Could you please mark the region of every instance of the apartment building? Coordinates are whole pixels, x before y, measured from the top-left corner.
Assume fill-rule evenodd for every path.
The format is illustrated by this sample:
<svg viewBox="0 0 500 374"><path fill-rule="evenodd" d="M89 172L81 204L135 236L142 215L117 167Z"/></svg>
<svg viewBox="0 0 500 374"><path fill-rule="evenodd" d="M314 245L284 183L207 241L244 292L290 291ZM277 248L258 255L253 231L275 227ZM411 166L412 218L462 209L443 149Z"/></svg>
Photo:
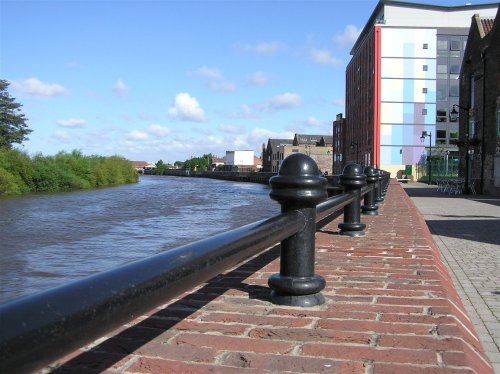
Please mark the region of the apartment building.
<svg viewBox="0 0 500 374"><path fill-rule="evenodd" d="M426 158L430 145L458 155L457 141L459 134L458 121L450 115L453 106L459 102L459 76L472 17L475 13L494 18L500 3L457 6L445 6L380 0L351 51L352 58L346 69L346 121L342 129L343 148L345 152L343 163L357 159L364 164L372 164L395 173L405 169L405 165L413 165ZM421 139L424 130L430 138L423 143Z"/></svg>

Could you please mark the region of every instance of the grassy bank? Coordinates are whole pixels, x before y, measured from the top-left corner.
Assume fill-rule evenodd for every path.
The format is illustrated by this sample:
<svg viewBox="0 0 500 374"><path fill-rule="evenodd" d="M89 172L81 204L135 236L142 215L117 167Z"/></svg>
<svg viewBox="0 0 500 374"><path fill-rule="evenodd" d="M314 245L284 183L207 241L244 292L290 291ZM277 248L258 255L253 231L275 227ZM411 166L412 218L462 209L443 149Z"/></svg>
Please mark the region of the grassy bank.
<svg viewBox="0 0 500 374"><path fill-rule="evenodd" d="M128 160L118 156L105 157L99 156L84 156L78 150L70 153L61 152L54 156L44 156L39 154L32 157L21 151L16 150L0 149L0 196L15 195L36 192L58 192L109 186L137 182L138 176Z"/></svg>

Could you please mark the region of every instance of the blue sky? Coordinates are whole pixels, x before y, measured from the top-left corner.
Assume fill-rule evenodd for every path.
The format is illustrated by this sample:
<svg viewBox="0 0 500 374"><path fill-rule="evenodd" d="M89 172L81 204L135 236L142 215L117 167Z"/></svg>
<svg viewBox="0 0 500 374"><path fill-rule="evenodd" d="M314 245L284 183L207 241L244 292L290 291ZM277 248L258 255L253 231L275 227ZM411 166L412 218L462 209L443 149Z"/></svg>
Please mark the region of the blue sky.
<svg viewBox="0 0 500 374"><path fill-rule="evenodd" d="M294 133L315 134L331 134L331 125L337 113L344 113L345 69L350 59L349 50L379 1L374 0L240 1L125 1L121 0L93 1L0 0L0 78L10 81L9 93L21 103L33 131L21 148L31 154L40 152L46 155L78 149L85 154L120 155L132 160L175 162L208 153L224 156L227 150L254 150L260 157L261 147L269 138L292 138ZM465 1L436 1L441 5L462 5Z"/></svg>

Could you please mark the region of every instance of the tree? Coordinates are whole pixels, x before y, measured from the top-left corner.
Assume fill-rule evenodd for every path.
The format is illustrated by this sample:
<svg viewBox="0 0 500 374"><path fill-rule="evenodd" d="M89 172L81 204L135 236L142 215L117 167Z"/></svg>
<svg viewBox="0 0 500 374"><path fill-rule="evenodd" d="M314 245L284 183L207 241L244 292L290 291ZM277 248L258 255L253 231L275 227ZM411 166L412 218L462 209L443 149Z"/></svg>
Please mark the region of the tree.
<svg viewBox="0 0 500 374"><path fill-rule="evenodd" d="M160 159L155 165L156 167L155 174L158 175L163 175L165 170L167 169L167 165Z"/></svg>
<svg viewBox="0 0 500 374"><path fill-rule="evenodd" d="M21 111L22 105L16 102L15 99L10 96L7 90L9 82L0 78L0 148L4 148L11 149L14 142L19 144L28 139L27 135L33 131L27 127L27 119Z"/></svg>

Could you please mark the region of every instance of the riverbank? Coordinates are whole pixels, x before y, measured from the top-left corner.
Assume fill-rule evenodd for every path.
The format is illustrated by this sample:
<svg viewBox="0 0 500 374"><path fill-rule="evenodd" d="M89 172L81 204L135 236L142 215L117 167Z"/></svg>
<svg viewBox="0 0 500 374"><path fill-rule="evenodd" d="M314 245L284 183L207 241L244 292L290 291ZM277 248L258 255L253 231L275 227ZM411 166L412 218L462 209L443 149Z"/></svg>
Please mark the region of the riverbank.
<svg viewBox="0 0 500 374"><path fill-rule="evenodd" d="M269 185L269 179L278 173L270 172L249 172L227 171L195 171L187 169L168 169L164 171L163 175L169 176L186 177L206 178L230 181L256 183L267 185ZM338 175L324 176L328 181L328 185L332 188L339 188L339 184Z"/></svg>
<svg viewBox="0 0 500 374"><path fill-rule="evenodd" d="M230 181L243 182L247 182L263 184L268 184L270 178L277 174L270 172L254 172L220 171L197 171L186 169L166 169L163 175L171 176L184 177L190 177L207 178L223 180Z"/></svg>
<svg viewBox="0 0 500 374"><path fill-rule="evenodd" d="M45 156L38 154L31 157L26 153L18 150L0 149L0 197L26 194L40 192L56 192L82 190L101 187L115 186L123 184L134 183L138 181L137 173L128 160L119 156L112 156L106 157L94 155L90 156L83 155L80 151L75 150L70 153L60 152L54 156Z"/></svg>

